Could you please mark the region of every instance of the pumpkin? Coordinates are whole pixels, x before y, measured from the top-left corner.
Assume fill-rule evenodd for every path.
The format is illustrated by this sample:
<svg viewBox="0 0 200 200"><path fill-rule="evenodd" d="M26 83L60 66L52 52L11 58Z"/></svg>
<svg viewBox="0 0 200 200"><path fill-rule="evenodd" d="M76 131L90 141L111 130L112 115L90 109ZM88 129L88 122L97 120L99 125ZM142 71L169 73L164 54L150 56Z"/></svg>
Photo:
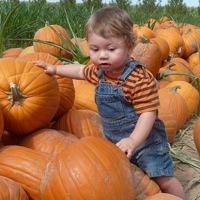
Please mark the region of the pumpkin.
<svg viewBox="0 0 200 200"><path fill-rule="evenodd" d="M16 182L11 179L8 178L3 176L0 176L0 199L3 200L12 200L16 199L17 200L29 200L29 199L26 193L20 185Z"/></svg>
<svg viewBox="0 0 200 200"><path fill-rule="evenodd" d="M198 52L191 54L186 60L189 64L191 68L192 69L194 69L192 68L200 63L200 53Z"/></svg>
<svg viewBox="0 0 200 200"><path fill-rule="evenodd" d="M161 191L159 187L155 181L149 178L149 176L143 172L143 170L136 166L137 165L131 164L131 167L134 179L134 183L136 191L136 195L135 199L139 200L143 200L149 196L151 196L155 194L160 193Z"/></svg>
<svg viewBox="0 0 200 200"><path fill-rule="evenodd" d="M140 42L141 41L141 37L139 36L144 36L148 38L148 39L155 38L155 34L154 31L146 26L133 26L133 30L136 36L136 42Z"/></svg>
<svg viewBox="0 0 200 200"><path fill-rule="evenodd" d="M183 200L183 199L173 195L166 193L160 193L156 194L145 199L146 200Z"/></svg>
<svg viewBox="0 0 200 200"><path fill-rule="evenodd" d="M180 86L177 88L177 92L185 99L187 106L188 110L187 119L196 112L199 105L200 96L199 93L196 88L189 83L184 81L175 81L170 83L165 87L170 88L176 86Z"/></svg>
<svg viewBox="0 0 200 200"><path fill-rule="evenodd" d="M2 56L3 58L8 57L17 58L23 50L23 48L17 47L13 47L15 48L10 48L4 51L3 50Z"/></svg>
<svg viewBox="0 0 200 200"><path fill-rule="evenodd" d="M177 92L178 86L173 86L175 87L165 88L159 89L158 92L159 97L160 105L161 108L165 108L171 110L174 115L177 122L177 129L179 130L183 125L186 121L188 114L188 109L187 104L185 100L182 95L181 95Z"/></svg>
<svg viewBox="0 0 200 200"><path fill-rule="evenodd" d="M51 121L58 109L60 102L60 97L58 88L58 84L55 78L45 74L43 69L35 65L31 62L27 62L23 60L19 59L7 58L2 58L0 61L0 99L2 107L4 122L4 129L9 132L13 134L17 134L22 135L30 133L38 129L46 126Z"/></svg>
<svg viewBox="0 0 200 200"><path fill-rule="evenodd" d="M73 81L71 78L63 77L57 75L55 76L58 83L60 98L60 104L58 109L53 119L52 119L53 121L57 119L69 110L73 105L75 97L75 93L74 88ZM36 52L28 54L27 54L23 56L20 56L20 58L26 61L42 60L42 61L58 66L62 64L60 60L57 58L48 53L40 52Z"/></svg>
<svg viewBox="0 0 200 200"><path fill-rule="evenodd" d="M174 29L176 28L171 27L169 28L164 28L156 29L155 31L156 37L162 38L163 39L167 41L169 45L169 54L173 56L174 57L182 57L185 47L184 41L180 33L179 33Z"/></svg>
<svg viewBox="0 0 200 200"><path fill-rule="evenodd" d="M74 86L75 90L75 97L73 107L74 108L78 110L85 109L83 110L87 109L91 110L95 112L98 112L97 106L95 102L95 85L85 80L79 80L73 79Z"/></svg>
<svg viewBox="0 0 200 200"><path fill-rule="evenodd" d="M163 62L168 59L169 55L169 50L170 52L169 45L166 40L165 40L161 38L155 37L151 39L151 42L155 42L157 45L158 43L158 45L160 49L162 58L162 62Z"/></svg>
<svg viewBox="0 0 200 200"><path fill-rule="evenodd" d="M85 199L120 200L131 200L135 199L135 193L133 177L129 160L123 152L114 144L99 137L91 137L82 138L65 149L54 157L53 157L46 170L45 176L43 178L41 188L42 198L43 200L74 199L78 200Z"/></svg>
<svg viewBox="0 0 200 200"><path fill-rule="evenodd" d="M168 143L172 143L175 137L178 130L177 122L175 117L173 113L170 109L164 107L160 107L158 110L158 116L163 122L165 126L166 134L167 132Z"/></svg>
<svg viewBox="0 0 200 200"><path fill-rule="evenodd" d="M45 172L47 165L52 158L52 155L45 153L40 152L32 149L16 145L13 145L9 146L5 146L0 149L0 175L3 176L7 177L18 183L25 191L31 200L32 199L37 200L41 200L41 196L40 187L42 183L42 178Z"/></svg>
<svg viewBox="0 0 200 200"><path fill-rule="evenodd" d="M34 35L34 40L33 45L35 53L36 52L41 52L50 53L50 54L64 57L70 60L72 59L72 55L67 51L68 47L69 44L70 46L70 38L68 33L66 29L59 25L55 24L51 25L47 22L46 22L44 27L41 28L36 31ZM65 48L66 49L65 51L55 46L48 44L46 44L39 41L48 42L50 42L58 46L61 46Z"/></svg>
<svg viewBox="0 0 200 200"><path fill-rule="evenodd" d="M101 124L100 116L96 112L89 110L80 110L72 109L69 111L57 120L56 120L52 126L53 129L62 130L68 133L74 134L75 136L79 138L91 136L95 136L104 138L104 136Z"/></svg>
<svg viewBox="0 0 200 200"><path fill-rule="evenodd" d="M157 43L153 42L151 42L151 40L144 36L140 36L141 42L138 42L135 46L132 52L132 57L137 60L141 62L153 75L155 77L156 77L158 73L161 66L162 60L162 56L160 48Z"/></svg>
<svg viewBox="0 0 200 200"><path fill-rule="evenodd" d="M200 155L200 118L197 118L195 122L194 121L193 135L194 143L197 150Z"/></svg>
<svg viewBox="0 0 200 200"><path fill-rule="evenodd" d="M200 40L200 39L196 38L198 37L198 34L195 28L188 28L182 35L183 41L184 39L185 47L182 57L185 58L187 58L194 53L198 52L199 45L198 40Z"/></svg>
<svg viewBox="0 0 200 200"><path fill-rule="evenodd" d="M4 131L4 122L3 115L1 107L0 108L0 142Z"/></svg>
<svg viewBox="0 0 200 200"><path fill-rule="evenodd" d="M34 48L32 44L31 46L29 46L23 49L19 55L18 57L20 57L30 53L34 53Z"/></svg>
<svg viewBox="0 0 200 200"><path fill-rule="evenodd" d="M189 70L189 64L186 65L187 61L184 62L184 63L179 60L175 60L177 59L175 58L171 60L166 62L160 69L158 74L159 74L160 77L162 77L170 82L175 81L181 80L182 81L190 82L190 79L189 74L191 74L191 72ZM183 58L178 58L181 59Z"/></svg>
<svg viewBox="0 0 200 200"><path fill-rule="evenodd" d="M43 152L55 155L62 151L63 149L68 147L71 144L77 141L78 141L78 139L75 135L67 133L64 133L64 131L51 129L41 129L39 130L26 136L20 141L18 145L19 145L37 150Z"/></svg>

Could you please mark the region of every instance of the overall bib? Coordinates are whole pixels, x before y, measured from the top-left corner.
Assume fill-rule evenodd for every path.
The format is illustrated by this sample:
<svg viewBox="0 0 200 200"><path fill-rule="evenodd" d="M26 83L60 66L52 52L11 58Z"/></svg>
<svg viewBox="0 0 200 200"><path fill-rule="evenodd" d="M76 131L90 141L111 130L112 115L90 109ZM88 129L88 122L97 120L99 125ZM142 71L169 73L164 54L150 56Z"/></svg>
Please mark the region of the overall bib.
<svg viewBox="0 0 200 200"><path fill-rule="evenodd" d="M99 114L101 118L103 129L104 134L108 140L115 144L124 138L129 137L135 127L136 124L139 117L134 109L134 105L130 102L128 102L123 93L121 83L126 80L128 76L134 69L137 65L141 65L141 63L132 59L131 61L127 63L125 68L117 84L110 84L106 83L104 75L102 70L100 68L98 75L100 80L96 87L95 94L95 99L98 109ZM131 162L135 164L141 168L151 177L155 177L164 175L169 176L173 175L173 165L172 160L169 154L169 149L167 141L167 137L164 125L162 121L157 117L153 127L149 135L142 145L138 147L131 159Z"/></svg>

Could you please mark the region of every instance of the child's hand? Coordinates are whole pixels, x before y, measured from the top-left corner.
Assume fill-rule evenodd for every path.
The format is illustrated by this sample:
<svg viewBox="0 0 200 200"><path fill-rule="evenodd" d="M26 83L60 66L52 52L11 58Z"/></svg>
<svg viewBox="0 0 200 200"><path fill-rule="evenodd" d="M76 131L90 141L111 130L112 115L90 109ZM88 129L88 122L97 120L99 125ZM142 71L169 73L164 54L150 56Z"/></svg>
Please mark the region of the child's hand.
<svg viewBox="0 0 200 200"><path fill-rule="evenodd" d="M44 68L44 72L50 75L56 75L56 66L50 64L43 61L38 61L40 60L36 61L32 61L34 64L42 68Z"/></svg>
<svg viewBox="0 0 200 200"><path fill-rule="evenodd" d="M136 146L133 140L134 139L132 139L129 137L121 139L117 144L116 142L116 146L117 146L126 154L129 159L131 158L136 149Z"/></svg>

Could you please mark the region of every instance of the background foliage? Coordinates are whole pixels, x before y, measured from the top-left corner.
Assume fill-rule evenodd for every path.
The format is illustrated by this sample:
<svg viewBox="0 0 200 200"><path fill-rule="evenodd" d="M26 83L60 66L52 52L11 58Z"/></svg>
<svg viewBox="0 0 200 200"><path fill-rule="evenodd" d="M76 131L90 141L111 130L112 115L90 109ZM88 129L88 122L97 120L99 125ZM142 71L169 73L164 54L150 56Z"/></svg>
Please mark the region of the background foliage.
<svg viewBox="0 0 200 200"><path fill-rule="evenodd" d="M169 0L167 5L161 6L162 1L150 0L139 0L136 5L131 5L131 0L112 0L107 4L103 4L101 0L83 0L83 3L78 3L74 0L61 0L55 3L49 3L45 0L36 0L21 2L18 0L0 1L0 32L4 31L5 33L0 39L3 43L3 49L6 49L14 47L25 47L32 45L32 41L34 34L38 29L44 27L46 20L51 24L57 24L62 26L68 30L72 37L73 36L84 38L84 24L92 13L99 8L110 5L115 5L125 10L129 13L135 24L144 25L150 18L158 19L163 16L167 16L178 23L184 24L189 23L200 26L200 6L196 7L187 7L183 2L183 0ZM17 5L18 7L12 15L12 17L6 25L6 30L4 26L3 26L9 14ZM71 25L73 31L73 35L69 27Z"/></svg>

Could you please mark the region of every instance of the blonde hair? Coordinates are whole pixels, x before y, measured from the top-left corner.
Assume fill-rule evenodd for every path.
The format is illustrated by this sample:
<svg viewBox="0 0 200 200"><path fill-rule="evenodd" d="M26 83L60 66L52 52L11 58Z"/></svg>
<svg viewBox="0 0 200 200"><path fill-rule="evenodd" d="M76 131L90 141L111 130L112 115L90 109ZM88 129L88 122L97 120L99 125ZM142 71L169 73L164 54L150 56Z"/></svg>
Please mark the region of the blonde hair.
<svg viewBox="0 0 200 200"><path fill-rule="evenodd" d="M86 39L88 40L90 34L94 33L104 38L115 37L123 37L126 45L134 44L135 40L134 34L133 31L133 23L130 17L126 12L122 10L117 7L106 7L98 10L90 17L85 26Z"/></svg>

